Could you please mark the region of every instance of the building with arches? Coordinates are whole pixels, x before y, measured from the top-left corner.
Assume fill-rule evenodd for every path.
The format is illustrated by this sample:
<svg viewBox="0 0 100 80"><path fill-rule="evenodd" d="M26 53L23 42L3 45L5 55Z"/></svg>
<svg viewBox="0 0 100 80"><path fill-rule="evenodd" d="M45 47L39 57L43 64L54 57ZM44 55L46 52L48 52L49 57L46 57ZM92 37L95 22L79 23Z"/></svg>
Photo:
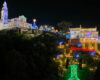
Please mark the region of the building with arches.
<svg viewBox="0 0 100 80"><path fill-rule="evenodd" d="M79 28L70 28L70 32L71 38L70 43L74 44L75 43L75 45L78 40L79 45L81 43L83 48L95 49L100 55L100 51L98 49L98 44L100 40L99 39L99 32L98 32L96 27L94 28L82 28L81 24ZM76 40L77 41L75 41L75 40Z"/></svg>

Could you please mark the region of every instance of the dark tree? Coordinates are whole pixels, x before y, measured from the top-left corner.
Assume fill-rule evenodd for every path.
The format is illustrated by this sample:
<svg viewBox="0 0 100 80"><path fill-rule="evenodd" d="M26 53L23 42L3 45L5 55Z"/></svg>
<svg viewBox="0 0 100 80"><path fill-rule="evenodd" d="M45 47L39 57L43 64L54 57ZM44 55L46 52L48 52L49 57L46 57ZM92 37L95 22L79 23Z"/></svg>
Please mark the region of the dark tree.
<svg viewBox="0 0 100 80"><path fill-rule="evenodd" d="M8 80L41 80L58 80L58 68L57 70L58 65L53 61L53 56L54 58L57 54L57 39L55 34L49 33L45 33L45 32L39 36L29 39L28 39L23 35L18 34L12 31L2 31L4 32L0 32L0 49L1 57L4 57L4 63L2 64L0 64L4 66L4 72L3 70L4 75L3 79ZM2 72L1 73L2 75Z"/></svg>
<svg viewBox="0 0 100 80"><path fill-rule="evenodd" d="M57 24L59 29L65 32L69 30L69 27L73 26L72 25L72 23L67 21L62 21Z"/></svg>

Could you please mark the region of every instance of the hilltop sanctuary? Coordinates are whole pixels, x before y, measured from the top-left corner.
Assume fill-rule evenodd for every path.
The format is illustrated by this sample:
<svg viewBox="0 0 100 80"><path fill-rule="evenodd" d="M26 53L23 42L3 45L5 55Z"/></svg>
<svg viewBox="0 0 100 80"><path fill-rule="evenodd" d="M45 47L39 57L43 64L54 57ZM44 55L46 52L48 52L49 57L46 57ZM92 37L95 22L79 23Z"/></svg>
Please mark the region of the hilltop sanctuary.
<svg viewBox="0 0 100 80"><path fill-rule="evenodd" d="M16 27L22 28L26 28L31 27L32 29L32 24L31 24L27 22L27 18L23 15L15 18L9 19L8 18L8 9L7 4L8 3L4 2L1 12L0 26L0 30L13 28Z"/></svg>

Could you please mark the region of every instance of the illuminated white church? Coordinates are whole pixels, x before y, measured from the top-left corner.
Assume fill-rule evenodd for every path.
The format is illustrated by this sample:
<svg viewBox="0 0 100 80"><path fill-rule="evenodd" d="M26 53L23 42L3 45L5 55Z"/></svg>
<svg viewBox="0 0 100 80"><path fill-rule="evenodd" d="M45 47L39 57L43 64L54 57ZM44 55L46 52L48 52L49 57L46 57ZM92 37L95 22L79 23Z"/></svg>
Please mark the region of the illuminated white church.
<svg viewBox="0 0 100 80"><path fill-rule="evenodd" d="M32 24L28 23L27 22L27 18L24 16L23 15L16 18L10 19L8 19L8 9L7 4L8 3L4 2L3 7L1 11L1 15L0 24L0 30L12 28L16 27L25 28L31 27L32 29Z"/></svg>

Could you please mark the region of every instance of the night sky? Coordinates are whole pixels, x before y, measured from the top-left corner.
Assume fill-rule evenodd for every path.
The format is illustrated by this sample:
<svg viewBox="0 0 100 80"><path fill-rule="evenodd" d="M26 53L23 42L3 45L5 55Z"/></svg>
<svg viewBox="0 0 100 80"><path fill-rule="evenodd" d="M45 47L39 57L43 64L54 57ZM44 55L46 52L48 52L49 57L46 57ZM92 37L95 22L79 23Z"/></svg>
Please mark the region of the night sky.
<svg viewBox="0 0 100 80"><path fill-rule="evenodd" d="M25 15L28 19L28 23L29 22L31 23L33 18L36 18L37 20L37 24L46 24L55 25L59 22L64 20L69 21L71 21L73 24L78 25L80 24L88 26L86 25L98 25L99 27L100 21L100 13L99 2L97 2L94 0L94 2L92 2L92 0L91 1L91 2L81 0L79 1L74 0L74 1L69 0L71 1L65 0L67 1L59 0L61 1L49 0L44 1L42 0L6 0L8 4L9 12L9 18L19 17L17 16L21 15ZM5 0L0 0L0 10L2 6L2 5L4 1Z"/></svg>

